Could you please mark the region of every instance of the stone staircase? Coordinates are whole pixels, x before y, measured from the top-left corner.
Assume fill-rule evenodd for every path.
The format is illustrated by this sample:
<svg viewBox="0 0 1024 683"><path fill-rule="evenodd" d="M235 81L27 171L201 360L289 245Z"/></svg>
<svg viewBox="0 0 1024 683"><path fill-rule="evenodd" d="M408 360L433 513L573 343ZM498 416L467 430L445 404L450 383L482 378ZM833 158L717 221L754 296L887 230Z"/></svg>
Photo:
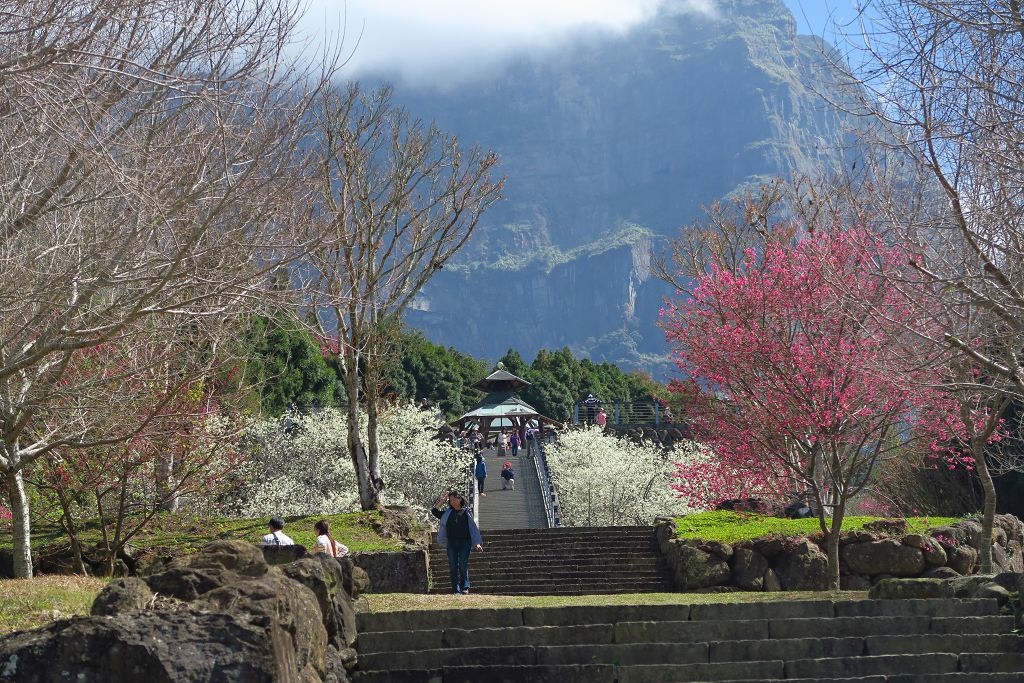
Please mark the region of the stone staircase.
<svg viewBox="0 0 1024 683"><path fill-rule="evenodd" d="M803 601L717 604L542 607L396 612L358 615L358 667L352 678L355 683L556 683L653 683L679 681L861 681L897 683L927 683L933 681L1007 682L1024 680L1024 638L1013 633L1013 617L999 615L995 600L811 600Z"/></svg>
<svg viewBox="0 0 1024 683"><path fill-rule="evenodd" d="M521 595L567 595L654 592L673 591L670 572L654 538L653 527L580 527L547 529L513 529L484 531L484 552L472 554L470 566L471 593ZM445 550L434 543L430 550L430 593L450 593L450 578Z"/></svg>

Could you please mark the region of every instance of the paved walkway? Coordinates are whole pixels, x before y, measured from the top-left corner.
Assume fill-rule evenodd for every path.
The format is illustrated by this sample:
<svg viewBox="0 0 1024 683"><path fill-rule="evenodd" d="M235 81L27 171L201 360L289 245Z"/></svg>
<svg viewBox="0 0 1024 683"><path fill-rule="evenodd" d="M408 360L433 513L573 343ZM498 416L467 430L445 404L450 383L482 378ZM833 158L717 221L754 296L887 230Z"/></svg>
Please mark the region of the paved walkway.
<svg viewBox="0 0 1024 683"><path fill-rule="evenodd" d="M547 528L547 524L537 472L532 458L527 458L521 449L519 457L501 455L493 448L483 451L488 471L484 492L479 504L479 525L482 531L504 529ZM502 480L500 473L505 460L512 462L516 477L515 490L502 490Z"/></svg>

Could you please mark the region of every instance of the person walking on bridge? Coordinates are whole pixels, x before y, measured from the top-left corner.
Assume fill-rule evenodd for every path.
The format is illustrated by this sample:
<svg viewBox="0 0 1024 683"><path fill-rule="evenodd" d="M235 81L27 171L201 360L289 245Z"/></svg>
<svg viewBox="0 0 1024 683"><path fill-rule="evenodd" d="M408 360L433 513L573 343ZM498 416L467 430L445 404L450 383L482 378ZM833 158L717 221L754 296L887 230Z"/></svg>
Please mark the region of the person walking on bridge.
<svg viewBox="0 0 1024 683"><path fill-rule="evenodd" d="M476 455L476 463L474 472L478 485L478 492L480 496L484 496L484 489L487 472L487 468L482 453L478 452Z"/></svg>
<svg viewBox="0 0 1024 683"><path fill-rule="evenodd" d="M438 536L438 543L446 548L453 594L468 594L470 586L468 567L471 551L483 551L482 538L479 529L468 508L466 498L455 491L448 491L437 499L431 511L440 521ZM448 509L441 509L447 499Z"/></svg>

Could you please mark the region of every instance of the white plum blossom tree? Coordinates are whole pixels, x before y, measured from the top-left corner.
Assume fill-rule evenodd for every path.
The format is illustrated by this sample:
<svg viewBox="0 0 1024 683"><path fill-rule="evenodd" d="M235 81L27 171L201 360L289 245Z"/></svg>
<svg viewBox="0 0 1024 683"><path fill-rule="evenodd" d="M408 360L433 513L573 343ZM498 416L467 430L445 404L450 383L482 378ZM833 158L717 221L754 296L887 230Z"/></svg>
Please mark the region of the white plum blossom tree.
<svg viewBox="0 0 1024 683"><path fill-rule="evenodd" d="M670 488L678 462L703 457L705 447L693 442L684 442L667 451L658 444L634 442L628 439L605 434L601 427L594 426L570 431L560 436L559 441L547 449L546 454L552 478L560 496L563 522L569 526L606 526L649 525L657 515L681 516L695 511Z"/></svg>
<svg viewBox="0 0 1024 683"><path fill-rule="evenodd" d="M247 433L254 455L233 473L236 479L234 492L224 511L245 516L332 514L360 509L358 485L351 461L337 458L337 453L348 443L347 415L344 410L329 408L311 414L289 413L281 419L262 419L254 422ZM380 467L386 486L381 495L383 503L410 506L425 512L443 487L465 485L461 468L467 464L465 455L451 444L436 439L438 420L436 415L406 403L383 411L379 427ZM361 413L360 425L365 433L367 416Z"/></svg>

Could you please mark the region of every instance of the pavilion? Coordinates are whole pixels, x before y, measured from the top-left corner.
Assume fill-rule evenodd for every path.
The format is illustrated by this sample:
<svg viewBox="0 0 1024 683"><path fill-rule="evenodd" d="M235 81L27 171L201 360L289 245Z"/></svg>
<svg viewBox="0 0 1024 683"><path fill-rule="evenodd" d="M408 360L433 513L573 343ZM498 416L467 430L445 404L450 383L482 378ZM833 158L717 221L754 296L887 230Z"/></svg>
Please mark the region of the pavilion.
<svg viewBox="0 0 1024 683"><path fill-rule="evenodd" d="M519 397L516 392L523 388L531 386L529 382L505 370L503 364L499 363L495 371L471 386L476 389L488 393L486 397L458 420L459 430L468 428L471 424L475 424L486 438L492 427L514 429L524 439L527 424L531 421L536 421L540 425L547 424L561 426L557 421L542 415L534 408Z"/></svg>

